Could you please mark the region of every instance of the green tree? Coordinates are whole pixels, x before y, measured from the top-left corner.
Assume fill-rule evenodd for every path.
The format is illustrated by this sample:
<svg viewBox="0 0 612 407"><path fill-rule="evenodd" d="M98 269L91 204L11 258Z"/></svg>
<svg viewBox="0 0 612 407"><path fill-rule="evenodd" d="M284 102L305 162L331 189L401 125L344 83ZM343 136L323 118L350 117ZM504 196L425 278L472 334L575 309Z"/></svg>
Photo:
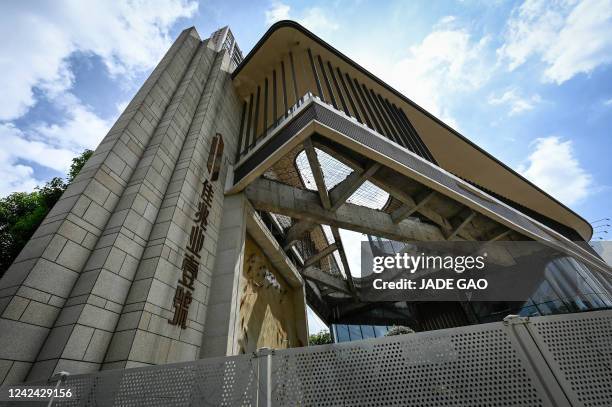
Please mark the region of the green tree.
<svg viewBox="0 0 612 407"><path fill-rule="evenodd" d="M392 336L408 334L416 332L411 328L406 326L396 326L394 325L393 327L389 329L385 336Z"/></svg>
<svg viewBox="0 0 612 407"><path fill-rule="evenodd" d="M310 335L308 341L310 346L311 345L317 345L330 344L332 343L332 339L329 331L321 330L319 333Z"/></svg>
<svg viewBox="0 0 612 407"><path fill-rule="evenodd" d="M92 150L86 149L82 154L72 159L72 163L68 175L68 183L72 182L76 177L89 158L92 156L93 152Z"/></svg>
<svg viewBox="0 0 612 407"><path fill-rule="evenodd" d="M33 192L15 192L4 198L0 199L0 277L4 274L50 210L59 199L69 183L74 179L89 157L94 153L90 150L85 150L82 154L74 158L66 181L58 177L54 178L41 187L37 187Z"/></svg>

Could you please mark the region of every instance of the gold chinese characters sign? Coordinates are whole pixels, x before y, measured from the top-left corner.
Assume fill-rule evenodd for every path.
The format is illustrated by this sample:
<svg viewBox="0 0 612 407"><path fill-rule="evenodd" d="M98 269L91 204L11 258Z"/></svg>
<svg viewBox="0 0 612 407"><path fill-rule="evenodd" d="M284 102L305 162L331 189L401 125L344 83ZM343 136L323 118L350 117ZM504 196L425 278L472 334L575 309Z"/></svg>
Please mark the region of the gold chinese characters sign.
<svg viewBox="0 0 612 407"><path fill-rule="evenodd" d="M210 211L214 197L213 183L218 181L223 153L224 146L221 134L216 134L212 141L207 164L208 178L204 181L197 205L187 245L185 249L181 267L182 274L178 282L173 301L174 314L172 319L167 320L172 325L178 325L184 330L187 326L188 312L193 297L194 283L197 278L200 265L201 253L204 243Z"/></svg>

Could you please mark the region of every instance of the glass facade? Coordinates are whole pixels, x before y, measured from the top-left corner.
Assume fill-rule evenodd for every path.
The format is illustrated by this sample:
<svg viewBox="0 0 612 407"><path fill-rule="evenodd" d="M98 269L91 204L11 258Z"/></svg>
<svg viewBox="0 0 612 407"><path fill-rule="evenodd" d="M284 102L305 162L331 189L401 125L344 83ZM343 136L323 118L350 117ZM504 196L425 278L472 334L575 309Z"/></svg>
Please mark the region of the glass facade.
<svg viewBox="0 0 612 407"><path fill-rule="evenodd" d="M612 309L612 281L605 274L592 270L582 262L570 257L556 257L544 261L532 289L519 301L506 301L422 302L386 303L384 307L399 309L398 305L405 305L402 309L405 313L404 319L398 316L387 319L375 309L370 309L358 317L354 316L348 321L338 322L360 323L359 319L380 324L396 324L409 326L417 331L426 331L470 324L502 321L507 315L540 316L608 309ZM377 327L370 325L338 325L338 333L335 337L338 342L372 337L372 329L374 329L374 337L383 336L386 330L380 334L376 331ZM368 236L372 252L377 255L393 255L406 251L407 244L373 236ZM376 323L370 320L378 316Z"/></svg>
<svg viewBox="0 0 612 407"><path fill-rule="evenodd" d="M553 260L547 265L544 274L544 278L528 300L522 303L510 302L494 302L470 303L471 307L479 323L498 321L509 314L515 314L523 316L537 316L602 309L612 308L612 299L609 284L606 280L597 278L586 266L572 258L567 257Z"/></svg>
<svg viewBox="0 0 612 407"><path fill-rule="evenodd" d="M332 331L334 342L345 342L366 339L382 337L387 333L391 326L356 325L342 324L332 324Z"/></svg>

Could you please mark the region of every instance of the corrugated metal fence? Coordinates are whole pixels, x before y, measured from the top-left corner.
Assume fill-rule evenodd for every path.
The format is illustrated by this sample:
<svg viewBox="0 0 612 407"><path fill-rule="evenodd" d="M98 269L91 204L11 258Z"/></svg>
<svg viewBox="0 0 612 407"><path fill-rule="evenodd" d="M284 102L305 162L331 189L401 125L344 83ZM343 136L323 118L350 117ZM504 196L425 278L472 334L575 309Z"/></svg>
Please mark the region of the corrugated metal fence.
<svg viewBox="0 0 612 407"><path fill-rule="evenodd" d="M55 406L355 406L612 406L612 311L591 312L531 318L509 318L506 322L494 323L339 344L271 351L263 350L256 354L207 359L185 363L69 376L61 386L73 389L74 398L54 401ZM26 406L22 401L13 405Z"/></svg>

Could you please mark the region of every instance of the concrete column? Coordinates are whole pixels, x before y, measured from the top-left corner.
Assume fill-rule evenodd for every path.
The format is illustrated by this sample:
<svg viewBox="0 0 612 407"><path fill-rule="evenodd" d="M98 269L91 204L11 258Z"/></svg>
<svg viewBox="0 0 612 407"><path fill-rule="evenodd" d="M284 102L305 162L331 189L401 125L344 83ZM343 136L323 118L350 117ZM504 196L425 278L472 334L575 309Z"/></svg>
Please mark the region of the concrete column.
<svg viewBox="0 0 612 407"><path fill-rule="evenodd" d="M41 347L99 239L126 188L133 173L187 67L186 63L195 53L199 39L194 28L183 31L90 158L77 178L68 188L37 230L0 282L0 378L5 384L24 380Z"/></svg>
<svg viewBox="0 0 612 407"><path fill-rule="evenodd" d="M201 358L207 357L232 355L237 353L237 335L239 331L238 315L240 292L240 279L244 262L247 210L247 201L243 193L225 197L224 205L219 237L218 253L211 284L211 292L208 302L207 316L205 322L204 336L200 353Z"/></svg>

